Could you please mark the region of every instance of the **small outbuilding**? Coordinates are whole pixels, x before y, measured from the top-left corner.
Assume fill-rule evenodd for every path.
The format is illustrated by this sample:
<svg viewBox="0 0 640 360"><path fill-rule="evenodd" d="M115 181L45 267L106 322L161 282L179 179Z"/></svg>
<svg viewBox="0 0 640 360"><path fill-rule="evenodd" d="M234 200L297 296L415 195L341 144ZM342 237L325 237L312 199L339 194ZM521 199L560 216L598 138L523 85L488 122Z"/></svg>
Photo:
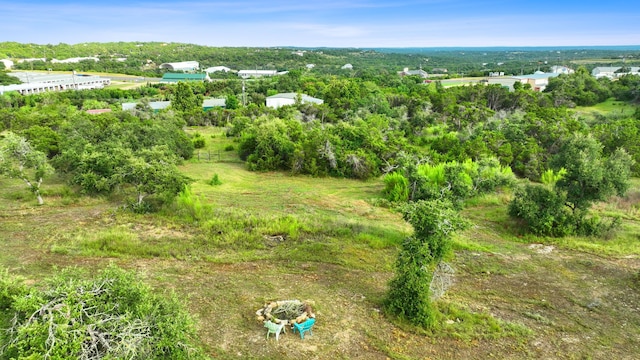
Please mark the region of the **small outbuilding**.
<svg viewBox="0 0 640 360"><path fill-rule="evenodd" d="M149 107L155 112L158 112L167 108L170 106L170 101L152 101L148 103ZM134 110L138 104L137 102L128 102L126 103L122 103L122 110L125 111Z"/></svg>
<svg viewBox="0 0 640 360"><path fill-rule="evenodd" d="M537 71L533 74L523 75L512 77L523 84L530 84L532 89L535 91L540 92L544 91L549 82L549 78L556 77L560 75L559 73L546 73Z"/></svg>
<svg viewBox="0 0 640 360"><path fill-rule="evenodd" d="M276 70L239 70L238 72L238 76L242 78L250 78L269 77L279 75L278 71Z"/></svg>
<svg viewBox="0 0 640 360"><path fill-rule="evenodd" d="M226 99L222 98L214 98L210 99L204 99L203 104L202 106L204 111L208 111L212 109L217 107L224 108L226 107Z"/></svg>
<svg viewBox="0 0 640 360"><path fill-rule="evenodd" d="M266 100L266 107L277 108L283 106L296 104L296 100L304 104L322 104L325 102L323 100L309 96L305 94L295 93L280 93L275 95L267 97Z"/></svg>

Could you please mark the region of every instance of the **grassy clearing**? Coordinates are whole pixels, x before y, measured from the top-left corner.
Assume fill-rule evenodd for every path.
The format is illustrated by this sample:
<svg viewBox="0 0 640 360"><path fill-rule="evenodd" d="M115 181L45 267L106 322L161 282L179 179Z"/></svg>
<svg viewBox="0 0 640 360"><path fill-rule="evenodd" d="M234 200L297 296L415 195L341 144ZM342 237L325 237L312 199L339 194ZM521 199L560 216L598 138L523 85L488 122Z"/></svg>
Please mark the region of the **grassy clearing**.
<svg viewBox="0 0 640 360"><path fill-rule="evenodd" d="M116 81L112 81L108 88L115 88L124 90L128 90L133 89L147 85L146 84L146 82L136 82Z"/></svg>
<svg viewBox="0 0 640 360"><path fill-rule="evenodd" d="M256 173L246 171L234 151L226 151L224 159L191 159L180 168L193 179L191 194L163 213L143 216L124 212L109 200L78 197L58 179L44 182L45 206L38 207L19 182L0 179L0 266L32 283L67 265L99 270L110 262L135 271L158 291L176 290L199 320L199 334L209 354L217 358L413 359L418 358L458 359L467 358L638 358L640 334L640 256L638 236L639 183L628 197L597 206L600 213L622 215L622 232L606 240L582 238L552 239L521 236L518 225L509 219L505 208L512 194L505 192L470 200L463 214L475 224L453 240L455 253L448 260L456 271L454 286L437 304L443 315L438 328L427 333L385 317L380 308L392 271L398 244L412 231L396 212L372 205L380 198L381 181L359 181L291 176L285 173ZM255 311L269 301L282 299L310 300L319 320L312 335L303 340L287 332L278 341L265 339L265 330L254 318ZM204 150L223 150L234 142L224 136L221 128L196 129L208 139ZM215 173L222 184L213 186L208 183Z"/></svg>
<svg viewBox="0 0 640 360"><path fill-rule="evenodd" d="M578 106L574 109L577 113L585 115L601 115L610 114L629 115L633 115L637 107L637 106L626 102L620 101L611 98L606 101L595 105L586 107L584 106Z"/></svg>

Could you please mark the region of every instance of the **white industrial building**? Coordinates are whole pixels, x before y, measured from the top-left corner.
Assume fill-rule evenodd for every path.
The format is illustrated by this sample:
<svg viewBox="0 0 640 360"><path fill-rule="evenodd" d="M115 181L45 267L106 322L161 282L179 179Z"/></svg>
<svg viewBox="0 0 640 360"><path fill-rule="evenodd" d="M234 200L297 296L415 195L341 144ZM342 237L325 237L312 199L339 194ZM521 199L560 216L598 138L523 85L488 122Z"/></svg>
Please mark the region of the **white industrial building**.
<svg viewBox="0 0 640 360"><path fill-rule="evenodd" d="M0 86L0 94L11 91L16 91L24 95L36 94L51 91L77 90L88 89L99 89L110 84L110 79L97 76L69 74L55 74L24 72L13 72L9 74L17 78L24 83L4 86Z"/></svg>
<svg viewBox="0 0 640 360"><path fill-rule="evenodd" d="M159 66L162 69L166 69L172 71L195 71L199 69L199 63L196 61L182 61L184 62L164 63Z"/></svg>
<svg viewBox="0 0 640 360"><path fill-rule="evenodd" d="M252 78L267 77L279 75L282 73L278 73L277 70L239 70L238 72L238 76L242 78L249 78L254 77Z"/></svg>
<svg viewBox="0 0 640 360"><path fill-rule="evenodd" d="M213 67L210 67L205 70L206 73L224 72L228 72L232 70L231 69L227 67L223 66L217 66Z"/></svg>
<svg viewBox="0 0 640 360"><path fill-rule="evenodd" d="M293 93L280 93L275 95L267 97L266 100L266 107L277 108L283 106L296 104L297 99L304 104L323 104L324 102L322 99L314 98L305 94Z"/></svg>
<svg viewBox="0 0 640 360"><path fill-rule="evenodd" d="M637 75L640 73L640 67L629 67L629 72L617 72L623 67L597 67L592 70L592 76L599 78L606 77L612 79L623 76L628 74Z"/></svg>
<svg viewBox="0 0 640 360"><path fill-rule="evenodd" d="M544 91L549 82L549 78L556 77L560 75L559 73L546 73L538 71L532 74L517 76L512 77L523 84L530 84L532 89L540 92Z"/></svg>
<svg viewBox="0 0 640 360"><path fill-rule="evenodd" d="M89 60L93 60L94 62L98 62L100 58L94 57L74 57L76 58L71 58L60 60L56 59L52 59L50 63L79 63L80 61Z"/></svg>

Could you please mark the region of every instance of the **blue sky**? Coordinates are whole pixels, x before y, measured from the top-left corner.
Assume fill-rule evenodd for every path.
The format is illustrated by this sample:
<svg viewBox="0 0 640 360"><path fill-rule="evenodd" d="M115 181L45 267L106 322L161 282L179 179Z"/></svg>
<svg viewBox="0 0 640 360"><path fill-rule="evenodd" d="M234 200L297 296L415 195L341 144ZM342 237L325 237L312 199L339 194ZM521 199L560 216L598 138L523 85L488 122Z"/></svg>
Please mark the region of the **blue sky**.
<svg viewBox="0 0 640 360"><path fill-rule="evenodd" d="M548 1L488 0L468 1L446 0L398 0L394 1L366 0L338 1L334 0L304 1L275 0L267 1L250 0L202 1L197 0L185 2L159 0L151 1L99 1L49 1L39 0L24 2L0 0L0 41L43 44L126 41L182 42L213 46L405 47L478 46L580 46L603 45L640 45L640 6L628 0L592 1Z"/></svg>

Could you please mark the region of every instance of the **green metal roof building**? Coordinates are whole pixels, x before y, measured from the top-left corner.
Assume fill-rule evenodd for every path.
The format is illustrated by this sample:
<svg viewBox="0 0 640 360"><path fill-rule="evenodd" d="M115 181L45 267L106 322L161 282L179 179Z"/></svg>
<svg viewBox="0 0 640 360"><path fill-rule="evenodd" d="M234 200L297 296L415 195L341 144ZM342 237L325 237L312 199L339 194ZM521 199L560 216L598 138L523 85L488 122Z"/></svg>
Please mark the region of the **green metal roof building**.
<svg viewBox="0 0 640 360"><path fill-rule="evenodd" d="M159 83L176 83L182 81L211 81L207 73L202 73L190 74L184 73L165 73Z"/></svg>

